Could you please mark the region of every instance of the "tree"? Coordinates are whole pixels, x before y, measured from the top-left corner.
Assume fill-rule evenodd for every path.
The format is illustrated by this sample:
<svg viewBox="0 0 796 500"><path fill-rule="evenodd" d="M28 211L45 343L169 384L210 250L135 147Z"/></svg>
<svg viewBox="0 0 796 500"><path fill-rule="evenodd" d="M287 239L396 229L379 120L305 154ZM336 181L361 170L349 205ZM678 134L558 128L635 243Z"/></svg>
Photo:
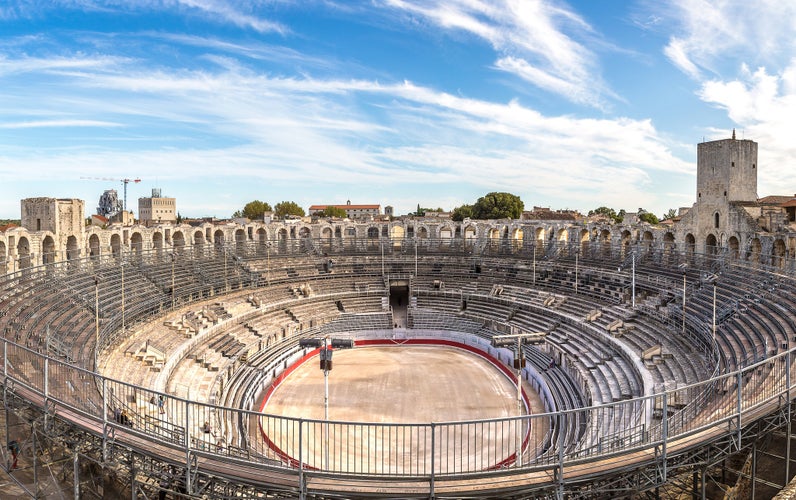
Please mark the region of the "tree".
<svg viewBox="0 0 796 500"><path fill-rule="evenodd" d="M244 217L253 220L262 220L265 212L268 212L272 210L271 206L267 203L259 200L253 200L245 205L242 211L236 211L232 216L236 218Z"/></svg>
<svg viewBox="0 0 796 500"><path fill-rule="evenodd" d="M327 217L344 218L348 216L345 210L336 206L328 205L324 210L315 212L316 213L312 214L320 217Z"/></svg>
<svg viewBox="0 0 796 500"><path fill-rule="evenodd" d="M520 218L524 208L524 204L520 198L514 194L503 192L491 192L477 200L473 206L474 218L483 220L494 219L506 219L504 218L516 219Z"/></svg>
<svg viewBox="0 0 796 500"><path fill-rule="evenodd" d="M659 223L658 217L653 214L642 208L639 208L637 212L638 217L639 221L655 225Z"/></svg>
<svg viewBox="0 0 796 500"><path fill-rule="evenodd" d="M182 224L183 220L183 218L179 212L178 211L176 218L176 223L178 224Z"/></svg>
<svg viewBox="0 0 796 500"><path fill-rule="evenodd" d="M290 201L283 201L276 204L274 208L275 216L285 218L283 217L290 215L297 216L301 217L305 215L304 209L294 202Z"/></svg>
<svg viewBox="0 0 796 500"><path fill-rule="evenodd" d="M452 220L457 221L462 221L466 218L474 218L474 213L473 206L465 204L454 208L451 215Z"/></svg>
<svg viewBox="0 0 796 500"><path fill-rule="evenodd" d="M671 208L661 217L661 220L670 220L674 219L677 215L677 211L675 209Z"/></svg>
<svg viewBox="0 0 796 500"><path fill-rule="evenodd" d="M612 221L616 223L621 223L624 217L625 213L624 209L617 214L614 209L602 206L588 212L588 216L599 215L603 215L607 217Z"/></svg>
<svg viewBox="0 0 796 500"><path fill-rule="evenodd" d="M642 212L644 213L639 213L639 221L644 222L655 225L659 223L659 221L658 217L651 213L647 212Z"/></svg>

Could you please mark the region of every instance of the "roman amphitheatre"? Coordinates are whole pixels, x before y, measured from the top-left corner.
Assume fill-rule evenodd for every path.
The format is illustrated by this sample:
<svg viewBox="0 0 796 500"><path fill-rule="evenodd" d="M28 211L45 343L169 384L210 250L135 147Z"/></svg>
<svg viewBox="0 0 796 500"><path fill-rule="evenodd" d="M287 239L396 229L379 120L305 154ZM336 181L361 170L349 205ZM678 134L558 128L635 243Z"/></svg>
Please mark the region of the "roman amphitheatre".
<svg viewBox="0 0 796 500"><path fill-rule="evenodd" d="M84 230L76 236L18 229L2 234L5 273L0 279L5 439L20 442L19 466L5 479L21 496L180 498L557 498L673 497L685 493L720 499L727 493L767 499L788 483L792 475L789 445L771 474L763 476L763 463L778 455L773 442L790 443L796 298L793 260L781 248L793 242L786 232L698 231L701 218L718 226L730 218L712 203L689 227L655 228L648 225L509 220L459 222L417 219L395 221L168 225ZM45 260L36 249L48 235L58 242L59 255ZM318 363L327 344L333 346L330 364Z"/></svg>

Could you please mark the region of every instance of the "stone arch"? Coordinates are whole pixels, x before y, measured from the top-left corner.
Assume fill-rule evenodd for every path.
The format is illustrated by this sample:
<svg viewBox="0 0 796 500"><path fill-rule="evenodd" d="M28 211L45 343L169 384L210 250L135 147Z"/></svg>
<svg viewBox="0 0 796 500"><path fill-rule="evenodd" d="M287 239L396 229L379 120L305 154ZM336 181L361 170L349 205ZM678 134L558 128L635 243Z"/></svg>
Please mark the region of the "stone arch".
<svg viewBox="0 0 796 500"><path fill-rule="evenodd" d="M391 229L391 231L390 238L394 240L399 240L403 239L405 235L405 231L402 225L394 225Z"/></svg>
<svg viewBox="0 0 796 500"><path fill-rule="evenodd" d="M417 232L419 238L423 239L427 239L428 237L428 229L425 227L420 227L418 231Z"/></svg>
<svg viewBox="0 0 796 500"><path fill-rule="evenodd" d="M19 263L19 268L22 269L27 268L31 266L30 245L29 240L23 236L18 239L17 245L17 252Z"/></svg>
<svg viewBox="0 0 796 500"><path fill-rule="evenodd" d="M223 231L219 229L213 233L213 242L214 246L218 248L223 247L225 243L225 239L226 239Z"/></svg>
<svg viewBox="0 0 796 500"><path fill-rule="evenodd" d="M380 231L378 226L370 226L367 230L367 247L375 248L379 246Z"/></svg>
<svg viewBox="0 0 796 500"><path fill-rule="evenodd" d="M738 238L735 236L731 236L728 240L729 257L732 259L738 259L740 256L740 246Z"/></svg>
<svg viewBox="0 0 796 500"><path fill-rule="evenodd" d="M235 250L236 254L241 254L245 249L246 241L247 239L245 230L243 228L239 228L235 230L234 236L235 246Z"/></svg>
<svg viewBox="0 0 796 500"><path fill-rule="evenodd" d="M601 248L603 255L610 255L611 251L611 232L607 229L603 229L600 233L599 239L601 246Z"/></svg>
<svg viewBox="0 0 796 500"><path fill-rule="evenodd" d="M308 226L304 226L299 229L298 236L301 239L311 238L311 230Z"/></svg>
<svg viewBox="0 0 796 500"><path fill-rule="evenodd" d="M501 232L500 228L493 227L488 230L488 238L491 239L499 239L501 236Z"/></svg>
<svg viewBox="0 0 796 500"><path fill-rule="evenodd" d="M632 233L628 230L623 230L620 235L620 247L622 256L627 255L632 241Z"/></svg>
<svg viewBox="0 0 796 500"><path fill-rule="evenodd" d="M67 247L66 256L67 260L74 260L80 258L80 250L77 239L74 235L70 235L67 239Z"/></svg>
<svg viewBox="0 0 796 500"><path fill-rule="evenodd" d="M56 258L56 252L54 240L51 235L46 235L42 241L41 256L42 254L42 264L49 264L55 262Z"/></svg>
<svg viewBox="0 0 796 500"><path fill-rule="evenodd" d="M280 228L277 234L278 247L281 252L286 252L287 250L288 234L288 230L285 228Z"/></svg>
<svg viewBox="0 0 796 500"><path fill-rule="evenodd" d="M642 233L641 243L642 249L645 253L650 252L652 248L654 241L654 237L651 231L647 230Z"/></svg>
<svg viewBox="0 0 796 500"><path fill-rule="evenodd" d="M670 232L666 232L662 238L663 242L663 255L664 259L668 259L675 255L676 246L674 233Z"/></svg>
<svg viewBox="0 0 796 500"><path fill-rule="evenodd" d="M524 233L523 228L519 227L512 229L511 235L511 239L515 241L518 241L522 242L524 238Z"/></svg>
<svg viewBox="0 0 796 500"><path fill-rule="evenodd" d="M693 256L696 250L696 240L694 234L688 233L685 237L685 251L688 256Z"/></svg>
<svg viewBox="0 0 796 500"><path fill-rule="evenodd" d="M786 251L786 246L785 242L781 239L776 239L773 243L771 252L772 256L772 265L779 268L783 268L785 263Z"/></svg>
<svg viewBox="0 0 796 500"><path fill-rule="evenodd" d="M464 228L464 236L465 240L472 240L477 238L477 228L475 225L469 224Z"/></svg>
<svg viewBox="0 0 796 500"><path fill-rule="evenodd" d="M705 253L710 255L714 255L717 253L718 243L717 239L715 235L711 233L712 234L708 234L705 240Z"/></svg>
<svg viewBox="0 0 796 500"><path fill-rule="evenodd" d="M98 234L91 234L89 237L88 243L89 257L99 257L101 252L100 249L100 240Z"/></svg>
<svg viewBox="0 0 796 500"><path fill-rule="evenodd" d="M449 226L443 226L440 230L440 238L448 240L452 238L453 236L453 231L451 227Z"/></svg>
<svg viewBox="0 0 796 500"><path fill-rule="evenodd" d="M184 251L185 243L185 239L183 233L180 231L175 231L172 236L173 249L175 253L180 254Z"/></svg>
<svg viewBox="0 0 796 500"><path fill-rule="evenodd" d="M333 229L329 226L322 228L320 232L321 244L324 251L329 251L332 249L333 241Z"/></svg>
<svg viewBox="0 0 796 500"><path fill-rule="evenodd" d="M140 257L143 251L143 238L140 232L132 232L130 243L132 252L136 257Z"/></svg>
<svg viewBox="0 0 796 500"><path fill-rule="evenodd" d="M160 231L155 231L152 235L152 245L155 252L159 258L162 254L164 244L163 235Z"/></svg>
<svg viewBox="0 0 796 500"><path fill-rule="evenodd" d="M119 234L112 234L111 236L110 243L112 256L117 259L120 258L122 250L121 242L121 238Z"/></svg>
<svg viewBox="0 0 796 500"><path fill-rule="evenodd" d="M569 240L569 233L566 228L562 228L558 230L555 240L561 243L567 243Z"/></svg>
<svg viewBox="0 0 796 500"><path fill-rule="evenodd" d="M197 229L193 234L193 252L195 256L199 256L203 255L204 250L205 236L204 232L200 229Z"/></svg>
<svg viewBox="0 0 796 500"><path fill-rule="evenodd" d="M759 238L753 238L749 244L749 253L748 260L752 262L759 263L762 255L762 244Z"/></svg>

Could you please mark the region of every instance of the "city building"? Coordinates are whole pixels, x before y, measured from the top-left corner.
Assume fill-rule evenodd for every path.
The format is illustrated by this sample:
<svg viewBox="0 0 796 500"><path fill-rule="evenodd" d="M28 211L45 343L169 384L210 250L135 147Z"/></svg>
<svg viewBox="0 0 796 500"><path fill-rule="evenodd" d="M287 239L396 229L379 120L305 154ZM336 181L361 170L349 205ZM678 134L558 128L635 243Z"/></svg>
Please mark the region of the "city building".
<svg viewBox="0 0 796 500"><path fill-rule="evenodd" d="M380 204L352 204L349 199L345 205L313 205L309 207L308 213L311 214L324 211L327 207L335 207L344 210L348 218L358 220L375 218L380 215Z"/></svg>
<svg viewBox="0 0 796 500"><path fill-rule="evenodd" d="M176 198L162 197L160 188L153 188L151 197L143 197L138 199L139 217L139 222L144 225L149 226L155 224L177 222Z"/></svg>

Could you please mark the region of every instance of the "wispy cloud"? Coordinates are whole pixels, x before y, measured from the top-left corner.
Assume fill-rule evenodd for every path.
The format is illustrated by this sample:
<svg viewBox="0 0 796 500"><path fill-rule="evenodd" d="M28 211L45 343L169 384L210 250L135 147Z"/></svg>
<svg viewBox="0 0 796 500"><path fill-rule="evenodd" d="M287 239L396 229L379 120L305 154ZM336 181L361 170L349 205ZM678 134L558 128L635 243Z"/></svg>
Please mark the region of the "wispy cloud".
<svg viewBox="0 0 796 500"><path fill-rule="evenodd" d="M585 207L602 205L610 193L623 192L629 207L651 205L651 197L645 188L662 172L690 173L691 165L676 158L649 121L625 119L585 119L568 116L546 116L515 101L503 103L467 98L408 82L381 83L372 80L275 77L234 64L218 65L215 70L153 69L140 60L128 60L104 66L86 63L77 56L74 61L37 58L7 64L24 66L31 85L44 89L54 67L71 69L60 73L56 91L15 95L17 113L35 117L39 126L66 124L65 116L92 116L92 120L76 120L82 127L124 125L104 132L105 147L94 141L90 145L40 151L18 151L0 161L0 175L7 180L22 179L31 166L54 179L72 175L100 175L110 166L146 178L211 179L223 164L226 178L246 178L295 185L320 181L342 187L356 184L391 189L397 186L436 187L444 193L453 186L481 192L486 189L520 191L528 198L560 199L562 205L572 203L573 192ZM109 143L116 134L122 142L133 136L145 139L134 149L119 150ZM207 137L209 141L179 141L162 148L161 135ZM27 120L11 115L8 122L23 127Z"/></svg>
<svg viewBox="0 0 796 500"><path fill-rule="evenodd" d="M796 149L791 138L796 134L796 40L792 37L796 24L796 6L793 2L726 0L721 2L674 0L660 12L673 33L663 51L673 64L697 82L697 94L703 101L726 111L728 117L745 137L753 139L760 144L759 194L782 193L783 181L791 176ZM728 137L730 130L713 130L716 138ZM658 8L659 2L653 2L649 8Z"/></svg>
<svg viewBox="0 0 796 500"><path fill-rule="evenodd" d="M88 120L72 119L70 120L55 120L33 121L12 122L0 123L0 129L16 129L39 128L72 127L120 127L124 125L118 123L94 120Z"/></svg>
<svg viewBox="0 0 796 500"><path fill-rule="evenodd" d="M776 63L793 52L796 42L792 36L796 23L796 3L771 0L752 2L741 0L726 0L719 2L703 0L671 0L667 7L662 7L660 2L651 3L650 8L661 13L673 30L664 52L677 67L694 78L700 78L702 71L713 75L721 73L723 64L741 60L753 65L768 65Z"/></svg>
<svg viewBox="0 0 796 500"><path fill-rule="evenodd" d="M268 4L258 1L237 2L232 0L56 0L8 0L4 6L0 6L0 20L26 19L43 17L50 10L74 10L86 12L128 13L133 12L171 12L190 15L197 14L210 21L233 25L241 28L254 30L261 33L277 32L284 35L289 30L282 24L254 13Z"/></svg>
<svg viewBox="0 0 796 500"><path fill-rule="evenodd" d="M492 46L498 56L494 64L496 69L510 73L548 92L560 95L573 102L599 108L606 107L606 99L615 97L600 77L597 56L581 41L598 38L589 24L579 15L565 6L542 0L503 0L493 3L470 0L457 0L445 2L437 0L386 0L387 6L423 19L435 28L466 32L484 40Z"/></svg>
<svg viewBox="0 0 796 500"><path fill-rule="evenodd" d="M262 33L269 32L274 32L283 33L287 32L287 28L280 23L272 21L253 15L241 11L240 7L248 4L245 2L234 2L222 0L175 0L181 5L199 10L211 16L218 17L239 27L246 28L250 28ZM256 5L256 2L249 5ZM167 4L172 2L165 1Z"/></svg>

